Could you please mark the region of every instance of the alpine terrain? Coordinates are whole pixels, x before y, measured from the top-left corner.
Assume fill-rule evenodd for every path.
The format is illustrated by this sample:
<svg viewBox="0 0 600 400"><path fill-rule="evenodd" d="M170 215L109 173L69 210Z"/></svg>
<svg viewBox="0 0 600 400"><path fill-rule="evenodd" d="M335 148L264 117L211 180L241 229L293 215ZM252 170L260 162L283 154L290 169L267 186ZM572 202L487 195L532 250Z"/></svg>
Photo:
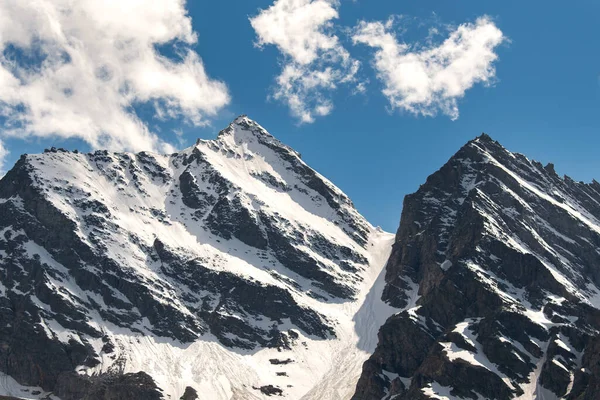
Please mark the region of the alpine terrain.
<svg viewBox="0 0 600 400"><path fill-rule="evenodd" d="M277 394L292 399L338 399L351 397L363 363L375 349L378 328L394 310L382 302L383 276L378 279L390 251L394 236L371 227L342 192L300 160L300 155L271 136L261 126L245 117L239 117L214 140L199 140L194 146L172 155L97 152L86 154L53 149L39 155L24 155L0 182L0 395L22 398L81 399L263 399Z"/></svg>
<svg viewBox="0 0 600 400"><path fill-rule="evenodd" d="M552 164L544 166L521 155L512 153L484 134L467 144L413 194L405 198L400 225L387 267L383 300L403 310L388 319L380 329L378 347L364 366L353 400L458 399L600 399L600 183L583 184L557 175Z"/></svg>
<svg viewBox="0 0 600 400"><path fill-rule="evenodd" d="M600 387L600 183L581 184L521 155L512 153L484 134L467 144L413 194L406 197L396 237L372 226L358 213L347 196L303 162L299 154L276 139L255 122L242 115L212 140L198 140L194 146L175 154L93 152L86 154L53 148L40 155L24 155L0 182L0 398L84 400L134 399L233 400L280 398L311 400L528 399L599 399Z"/></svg>

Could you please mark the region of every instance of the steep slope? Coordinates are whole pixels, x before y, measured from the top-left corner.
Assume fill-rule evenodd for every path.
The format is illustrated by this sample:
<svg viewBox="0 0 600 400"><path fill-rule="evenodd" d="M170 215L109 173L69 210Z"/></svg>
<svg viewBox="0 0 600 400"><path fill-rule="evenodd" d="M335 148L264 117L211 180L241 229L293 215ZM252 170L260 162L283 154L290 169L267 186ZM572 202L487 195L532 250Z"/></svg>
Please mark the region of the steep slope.
<svg viewBox="0 0 600 400"><path fill-rule="evenodd" d="M201 398L220 399L261 399L277 393L290 398L349 398L363 362L374 349L377 329L393 310L382 302L383 276L378 280L394 237L370 226L341 191L305 164L298 154L246 117L239 117L214 140L200 140L192 147L172 155L97 152L86 154L54 149L39 155L24 155L0 183L0 395L40 398L51 392L61 400L122 398L157 399Z"/></svg>
<svg viewBox="0 0 600 400"><path fill-rule="evenodd" d="M406 197L400 225L388 264L383 299L402 311L389 318L380 330L377 349L365 364L353 400L387 399L600 399L600 310L600 183L585 184L557 176L552 165L543 166L519 154L513 154L484 134L465 146L413 194Z"/></svg>

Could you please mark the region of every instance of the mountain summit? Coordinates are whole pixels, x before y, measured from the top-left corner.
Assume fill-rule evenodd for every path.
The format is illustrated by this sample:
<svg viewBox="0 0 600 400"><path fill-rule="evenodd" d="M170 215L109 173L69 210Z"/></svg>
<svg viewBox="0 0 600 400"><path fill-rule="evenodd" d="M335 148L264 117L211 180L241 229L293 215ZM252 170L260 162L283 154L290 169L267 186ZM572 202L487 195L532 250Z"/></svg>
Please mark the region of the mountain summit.
<svg viewBox="0 0 600 400"><path fill-rule="evenodd" d="M38 155L24 155L0 182L0 397L65 400L152 399L266 399L274 396L297 400L540 399L592 400L600 397L600 183L585 184L557 175L552 164L543 165L507 150L484 133L464 146L413 194L406 196L399 228L395 237L371 226L356 210L348 196L304 163L299 155L246 116L240 116L212 140L198 140L195 145L175 154L93 152L88 154L52 149Z"/></svg>
<svg viewBox="0 0 600 400"><path fill-rule="evenodd" d="M86 154L53 149L38 155L24 155L0 182L0 370L11 382L6 384L12 395L37 392L38 399L52 392L61 399L152 398L178 399L187 390L210 394L210 399L260 398L273 393L299 398L310 390L336 385L350 393L360 371L360 365L374 348L377 329L387 314L374 315L376 309L388 310L377 295L371 295L369 307L364 303L388 255L392 236L374 229L355 209L346 195L302 161L298 153L278 141L253 120L240 116L213 140L200 140L193 146L173 155L97 152ZM376 322L355 327L356 317ZM348 375L342 380L336 375L341 369Z"/></svg>
<svg viewBox="0 0 600 400"><path fill-rule="evenodd" d="M465 145L415 193L405 198L400 225L387 267L384 300L403 310L390 318L380 329L378 348L364 367L354 400L385 399L596 399L600 395L599 370L600 292L600 186L597 182L586 184L559 177L551 164L546 167L519 154L511 153L485 134Z"/></svg>

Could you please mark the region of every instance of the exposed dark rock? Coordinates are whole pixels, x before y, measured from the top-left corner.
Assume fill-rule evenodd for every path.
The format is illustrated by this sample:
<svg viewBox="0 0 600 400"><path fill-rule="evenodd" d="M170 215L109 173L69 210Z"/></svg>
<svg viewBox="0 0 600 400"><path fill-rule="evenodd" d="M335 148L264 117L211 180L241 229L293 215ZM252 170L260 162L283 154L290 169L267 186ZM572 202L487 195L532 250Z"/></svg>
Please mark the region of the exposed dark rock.
<svg viewBox="0 0 600 400"><path fill-rule="evenodd" d="M192 174L188 171L185 171L180 175L179 180L180 188L182 196L182 200L185 205L191 208L205 210L216 200L213 196L201 190Z"/></svg>
<svg viewBox="0 0 600 400"><path fill-rule="evenodd" d="M147 336L185 346L208 335L230 350L245 354L270 346L283 355L268 362L281 366L274 376L287 377L284 365L295 362L284 353L305 344L299 334L323 341L336 336L336 322L303 304L354 299L368 263L366 248L370 228L343 193L304 163L297 152L285 146L248 118L238 118L213 141L199 140L194 147L164 158L147 153L133 155L98 151L86 155L52 147L42 155L23 156L0 182L0 371L27 386L38 386L66 400L162 399L163 393L147 373L123 374L127 361L123 342L106 327ZM596 300L600 281L600 183L584 184L556 174L553 164L544 165L509 152L485 133L462 148L415 193L405 198L401 221L386 271L383 300L400 309L379 329L377 349L365 363L353 399L413 400L441 390L453 398L508 400L522 395L527 384L558 398L573 400L600 398L600 311ZM272 198L259 195L271 189L272 197L295 202L294 210L310 210L309 223L267 203ZM343 241L311 224L314 216L328 220L339 228ZM243 389L269 396L285 396L282 388L269 385ZM189 400L204 396L188 386L180 399ZM83 372L92 368L111 371L87 376ZM272 164L264 171L260 167L263 160ZM122 195L119 205L110 200Z"/></svg>
<svg viewBox="0 0 600 400"><path fill-rule="evenodd" d="M244 206L239 197L235 197L231 202L227 197L222 197L214 206L211 211L206 220L206 224L212 232L227 239L231 239L231 237L235 237L247 245L261 249L267 249L267 240L259 225L258 218L250 213Z"/></svg>
<svg viewBox="0 0 600 400"><path fill-rule="evenodd" d="M163 395L150 376L143 372L132 374L116 375L108 374L92 377L87 377L71 373L62 374L53 392L63 400L108 400L137 399L160 400L164 399Z"/></svg>
<svg viewBox="0 0 600 400"><path fill-rule="evenodd" d="M283 390L279 388L272 385L267 385L256 388L254 388L258 390L262 393L268 396L275 396L273 395L282 396L283 394Z"/></svg>
<svg viewBox="0 0 600 400"><path fill-rule="evenodd" d="M274 365L286 365L290 363L295 362L293 360L288 358L288 359L283 360L277 359L270 359L269 362Z"/></svg>
<svg viewBox="0 0 600 400"><path fill-rule="evenodd" d="M181 400L195 400L199 399L198 395L196 390L191 387L187 386L183 395L180 399Z"/></svg>
<svg viewBox="0 0 600 400"><path fill-rule="evenodd" d="M590 344L598 328L597 310L586 304L585 298L593 297L593 287L599 283L597 266L600 262L598 229L591 225L600 219L600 192L594 183L589 185L558 177L551 163L545 167L518 154L511 154L487 135L482 135L465 146L413 194L406 196L399 229L387 267L383 299L400 308L407 307L418 296L411 318L407 312L392 317L380 328L378 349L364 365L354 399L366 400L392 397L397 400L427 398L425 393L439 388L458 398L510 399L521 395L533 372L538 369L539 380L535 383L557 396L575 399L599 397L596 372L581 365L598 354ZM391 382L383 372L399 375L411 381L409 389Z"/></svg>
<svg viewBox="0 0 600 400"><path fill-rule="evenodd" d="M286 267L302 276L312 280L314 285L334 296L345 298L351 298L355 291L350 287L340 282L323 268L319 261L313 258L308 254L299 249L291 242L287 236L283 235L276 218L265 214L261 214L260 219L265 229L269 245L277 259Z"/></svg>

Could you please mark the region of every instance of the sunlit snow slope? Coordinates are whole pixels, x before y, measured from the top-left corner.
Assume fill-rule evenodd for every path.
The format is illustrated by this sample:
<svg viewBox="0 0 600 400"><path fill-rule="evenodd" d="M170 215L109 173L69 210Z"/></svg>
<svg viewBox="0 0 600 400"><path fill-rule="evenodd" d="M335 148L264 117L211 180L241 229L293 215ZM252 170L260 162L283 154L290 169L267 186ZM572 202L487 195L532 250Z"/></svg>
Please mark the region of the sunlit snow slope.
<svg viewBox="0 0 600 400"><path fill-rule="evenodd" d="M510 152L486 135L482 135L462 148L415 193L406 197L399 230L387 268L383 299L393 305L408 309L393 316L382 326L377 350L365 365L354 400L475 399L553 399L592 400L600 397L600 184L576 182L567 177L559 177L551 164L544 166L521 155Z"/></svg>
<svg viewBox="0 0 600 400"><path fill-rule="evenodd" d="M50 392L62 399L138 398L193 399L195 391L201 399L260 399L277 394L292 399L349 399L363 363L375 349L377 329L394 310L380 301L384 284L382 272L394 237L373 227L356 211L347 196L302 161L299 154L284 145L247 117L239 117L214 140L200 140L192 147L172 155L115 153L103 151L87 154L54 149L39 155L25 155L0 182L0 370L0 395L40 398Z"/></svg>

